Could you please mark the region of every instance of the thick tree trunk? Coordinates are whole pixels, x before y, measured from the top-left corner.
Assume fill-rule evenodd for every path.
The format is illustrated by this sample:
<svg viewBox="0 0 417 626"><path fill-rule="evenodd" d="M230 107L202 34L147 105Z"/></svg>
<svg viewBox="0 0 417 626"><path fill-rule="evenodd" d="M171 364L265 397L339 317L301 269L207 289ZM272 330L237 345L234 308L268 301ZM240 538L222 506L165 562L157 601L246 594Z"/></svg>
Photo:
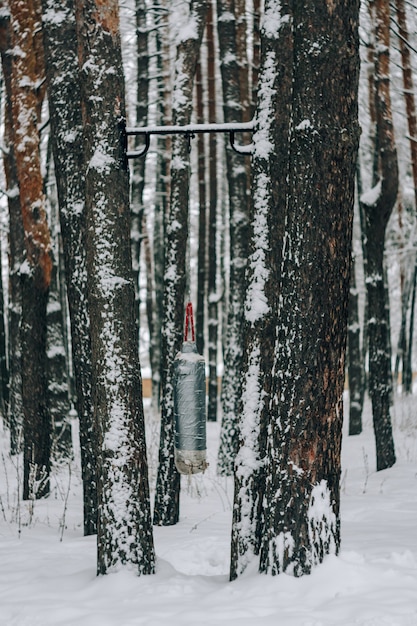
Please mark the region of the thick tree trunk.
<svg viewBox="0 0 417 626"><path fill-rule="evenodd" d="M249 342L249 361L243 389L242 442L236 461L235 500L232 536L232 578L241 573L253 553L260 551L260 571L275 574L285 571L297 575L307 573L329 553L338 552L340 540L339 491L344 362L347 327L351 235L353 212L355 168L359 134L357 119L358 49L358 2L324 4L311 2L266 3L261 37L262 49L254 159L254 213L252 244L263 235L263 242L249 258L249 280L246 317L256 328L265 317L270 316L270 379L264 369L265 353L257 334L258 353ZM263 513L257 511L261 501ZM279 179L272 175L280 171Z"/></svg>
<svg viewBox="0 0 417 626"><path fill-rule="evenodd" d="M241 374L243 367L243 336L245 289L245 275L248 253L248 211L247 178L243 157L234 152L229 145L226 149L226 162L229 197L230 259L229 295L226 336L221 398L222 404L222 420L218 461L218 474L223 475L232 475L239 441L238 436L238 421L241 397ZM236 51L236 21L233 16L233 7L231 3L220 1L218 5L218 28L224 104L224 118L226 123L243 121L240 75Z"/></svg>
<svg viewBox="0 0 417 626"><path fill-rule="evenodd" d="M186 278L186 252L188 232L189 174L189 151L187 142L183 136L174 135L172 143L171 182L171 198L165 238L164 307L162 330L161 431L159 455L159 464L155 496L154 523L158 525L171 525L177 523L179 516L179 500L180 478L174 463L174 426L173 373L172 368L175 357L180 348L184 322L184 309ZM184 30L184 36L179 35L176 60L176 72L172 99L173 123L182 125L190 123L191 118L193 83L204 26L207 4L201 0L197 0L190 5L189 20ZM188 24L193 24L193 30L187 28Z"/></svg>
<svg viewBox="0 0 417 626"><path fill-rule="evenodd" d="M97 502L96 453L97 437L92 406L90 321L87 306L87 281L85 235L85 170L83 152L81 107L74 8L74 0L44 0L43 8L44 36L46 56L47 82L52 142L58 195L60 222L64 256L71 329L71 339L76 398L76 406L80 427L80 441L83 491L84 535L96 534L97 529Z"/></svg>
<svg viewBox="0 0 417 626"><path fill-rule="evenodd" d="M293 113L291 131L288 210L279 291L275 372L266 458L265 522L261 547L260 570L274 574L285 571L297 576L307 573L329 553L337 553L340 545L339 485L345 351L347 330L354 187L359 133L357 118L357 94L359 67L358 44L358 2L342 2L335 5L317 4L314 0L307 3L294 3L293 27L294 47ZM317 48L317 41L326 42Z"/></svg>
<svg viewBox="0 0 417 626"><path fill-rule="evenodd" d="M98 0L76 0L76 13L84 139L84 158L88 166L86 172L86 234L88 303L91 327L93 407L98 431L98 485L97 570L99 574L115 571L124 565L136 568L139 574L153 573L155 560L151 522L140 368L137 349L130 237L129 186L124 134L125 112L123 75L120 42L118 3L114 0L104 4Z"/></svg>
<svg viewBox="0 0 417 626"><path fill-rule="evenodd" d="M280 23L279 38L262 30L263 61L260 68L258 104L255 121L253 168L253 206L250 213L247 293L245 303L244 342L244 374L242 384L242 399L239 417L239 447L235 464L235 487L232 532L231 565L230 578L234 579L242 573L254 555L259 553L263 522L264 466L266 431L269 419L276 325L277 297L276 289L282 257L289 165L287 156L291 115L293 68L292 9L286 3L280 7L266 4L266 19L272 15L275 23ZM279 184L274 184L273 172L280 172ZM274 150L263 149L273 144Z"/></svg>
<svg viewBox="0 0 417 626"><path fill-rule="evenodd" d="M378 145L378 182L370 191L362 195L360 201L365 217L364 223L367 249L366 258L366 284L368 300L369 379L369 392L371 397L377 456L377 469L382 470L395 464L395 455L391 421L392 383L389 315L384 277L384 248L386 227L396 201L398 186L398 167L392 120L389 74L389 23L390 15L389 2L385 0L373 0L370 4L372 23L375 33L375 74L374 97Z"/></svg>

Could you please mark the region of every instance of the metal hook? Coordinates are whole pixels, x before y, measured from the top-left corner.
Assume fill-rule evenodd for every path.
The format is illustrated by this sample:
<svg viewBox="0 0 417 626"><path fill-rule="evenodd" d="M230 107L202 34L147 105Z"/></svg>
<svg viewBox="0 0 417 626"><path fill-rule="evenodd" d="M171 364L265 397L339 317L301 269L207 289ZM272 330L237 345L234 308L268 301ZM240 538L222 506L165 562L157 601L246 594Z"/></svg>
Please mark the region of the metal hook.
<svg viewBox="0 0 417 626"><path fill-rule="evenodd" d="M145 145L142 150L136 151L128 151L126 154L127 158L141 158L139 157L145 156L149 149L150 145L150 133L144 133L145 141Z"/></svg>
<svg viewBox="0 0 417 626"><path fill-rule="evenodd" d="M196 135L192 132L186 132L185 134L188 144L188 151L191 152L191 138L192 140L195 136Z"/></svg>
<svg viewBox="0 0 417 626"><path fill-rule="evenodd" d="M233 150L237 153L241 155L251 155L253 151L253 143L243 146L239 145L235 143L235 131L231 130L229 133L230 144Z"/></svg>

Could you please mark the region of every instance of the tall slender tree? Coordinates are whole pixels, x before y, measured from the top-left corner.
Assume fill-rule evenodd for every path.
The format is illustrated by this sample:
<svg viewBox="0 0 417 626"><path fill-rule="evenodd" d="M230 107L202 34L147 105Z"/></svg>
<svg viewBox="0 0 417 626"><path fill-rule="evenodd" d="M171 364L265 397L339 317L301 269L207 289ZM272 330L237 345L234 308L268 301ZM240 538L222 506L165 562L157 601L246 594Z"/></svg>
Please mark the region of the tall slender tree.
<svg viewBox="0 0 417 626"><path fill-rule="evenodd" d="M208 395L207 420L212 421L217 421L218 397L218 385L217 370L219 313L217 279L217 211L218 205L217 172L217 141L216 134L212 133L209 137L209 145L208 164L209 174L208 189L209 193L208 232L208 317L207 321L208 333L208 366L209 370L208 381ZM212 123L216 122L216 85L215 62L214 19L213 0L209 0L207 16L207 81L208 121Z"/></svg>
<svg viewBox="0 0 417 626"><path fill-rule="evenodd" d="M385 282L384 252L386 227L397 198L398 186L398 166L391 107L389 66L390 68L390 8L388 0L372 0L369 4L372 25L375 37L374 68L374 91L371 95L375 109L377 142L377 158L375 172L376 184L361 196L360 203L365 217L364 222L366 241L366 261L365 265L368 311L369 371L369 391L372 402L372 410L376 444L377 470L385 469L395 464L395 452L392 432L391 413L393 388L392 381L389 313L387 305L387 292Z"/></svg>
<svg viewBox="0 0 417 626"><path fill-rule="evenodd" d="M226 161L229 199L230 266L228 311L221 397L222 405L222 420L218 464L218 472L222 475L232 475L238 444L238 421L241 397L241 373L243 366L243 334L245 291L245 275L248 252L248 198L247 189L248 183L243 157L227 146L226 151ZM217 20L221 66L224 107L224 118L226 123L239 122L243 121L242 92L241 73L238 61L236 35L236 19L233 12L233 2L220 0L217 4L218 15Z"/></svg>
<svg viewBox="0 0 417 626"><path fill-rule="evenodd" d="M40 141L38 129L41 99L39 90L44 78L40 1L36 0L25 1L13 0L10 4L13 50L11 75L13 140L21 210L24 231L25 261L21 269L22 301L21 336L21 370L22 374L24 474L23 498L43 496L49 492L50 448L50 419L47 398L46 359L46 309L52 268L51 241L47 220L41 168Z"/></svg>
<svg viewBox="0 0 417 626"><path fill-rule="evenodd" d="M401 56L403 82L410 150L411 167L414 189L414 198L415 210L417 211L417 118L414 89L414 85L410 46L409 41L410 37L407 23L406 4L403 0L395 0L395 5L398 30L398 39ZM409 394L412 390L412 360L415 292L417 283L417 260L416 258L412 279L404 284L402 319L399 342L400 351L402 358L402 381L404 391ZM408 333L406 332L407 318L410 309L410 319ZM408 306L411 298L411 307Z"/></svg>
<svg viewBox="0 0 417 626"><path fill-rule="evenodd" d="M93 408L98 432L98 482L97 571L101 575L125 565L136 568L140 575L153 573L155 560L151 521L140 367L137 349L130 235L129 179L125 150L125 106L118 5L117 0L110 0L104 4L99 0L75 0L83 126L84 158L87 165L85 181L86 216L87 284L91 331Z"/></svg>
<svg viewBox="0 0 417 626"><path fill-rule="evenodd" d="M86 235L85 190L85 173L81 110L74 0L43 0L43 24L46 58L46 70L52 145L58 194L60 224L64 253L66 281L70 319L72 355L76 396L76 410L78 415L83 486L83 507L84 535L97 533L96 428L93 417L91 375L91 347L89 313L87 307L87 276L85 239Z"/></svg>
<svg viewBox="0 0 417 626"><path fill-rule="evenodd" d="M164 306L162 331L161 430L158 471L156 488L154 514L154 523L160 525L171 525L177 523L179 516L179 500L180 478L174 463L174 427L172 366L176 355L180 348L183 334L186 281L186 255L188 230L189 180L190 171L189 150L187 141L181 135L174 135L172 142L171 181L170 205L165 237ZM193 85L200 46L204 28L207 9L206 0L192 0L184 30L180 29L176 55L174 84L172 98L173 122L180 125L188 124L191 120Z"/></svg>
<svg viewBox="0 0 417 626"><path fill-rule="evenodd" d="M7 189L7 196L9 215L9 292L8 317L9 395L8 422L10 430L10 445L11 453L15 454L21 451L22 447L23 408L21 370L21 350L19 333L21 316L21 293L20 270L23 261L24 249L24 235L21 214L16 162L13 140L12 99L12 36L9 11L5 1L0 3L1 10L0 19L0 34L1 56L5 95L4 112L4 143L6 148L3 152L3 160Z"/></svg>

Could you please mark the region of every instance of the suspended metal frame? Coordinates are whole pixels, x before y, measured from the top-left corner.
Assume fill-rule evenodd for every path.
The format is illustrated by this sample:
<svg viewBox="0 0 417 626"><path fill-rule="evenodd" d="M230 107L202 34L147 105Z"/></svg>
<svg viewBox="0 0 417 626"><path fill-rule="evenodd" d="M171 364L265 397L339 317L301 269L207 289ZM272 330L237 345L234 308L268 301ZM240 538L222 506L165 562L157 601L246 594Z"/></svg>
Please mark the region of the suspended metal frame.
<svg viewBox="0 0 417 626"><path fill-rule="evenodd" d="M130 136L143 136L145 141L144 147L139 150L127 150L126 155L127 159L139 158L146 155L150 147L150 139L151 135L167 135L180 134L184 135L190 145L191 140L196 134L219 133L228 133L232 149L239 154L247 156L252 154L253 144L243 145L236 144L236 133L254 132L254 123L251 121L240 123L226 123L218 124L214 123L206 124L191 124L182 126L178 125L134 127L125 127L126 139Z"/></svg>

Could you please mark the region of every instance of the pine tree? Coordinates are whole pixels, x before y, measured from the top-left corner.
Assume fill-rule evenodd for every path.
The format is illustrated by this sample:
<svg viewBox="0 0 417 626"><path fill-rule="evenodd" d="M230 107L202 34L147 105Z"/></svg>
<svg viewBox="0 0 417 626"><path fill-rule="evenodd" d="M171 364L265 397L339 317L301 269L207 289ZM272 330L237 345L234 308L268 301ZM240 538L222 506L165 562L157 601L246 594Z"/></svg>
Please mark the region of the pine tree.
<svg viewBox="0 0 417 626"><path fill-rule="evenodd" d="M254 174L254 213L251 223L251 243L246 318L248 359L243 386L243 406L240 431L242 444L236 461L231 578L241 573L253 555L259 553L259 571L272 574L283 572L299 575L307 573L329 553L338 552L340 540L339 491L342 409L355 171L359 134L357 118L358 52L358 2L325 3L292 1L283 3L273 0L266 3L261 33L262 49L253 162Z"/></svg>
<svg viewBox="0 0 417 626"><path fill-rule="evenodd" d="M100 575L126 566L136 568L139 574L153 573L155 560L151 521L140 367L137 348L130 235L129 181L125 150L125 106L119 23L118 2L112 0L104 4L98 0L77 0L75 4L83 123L84 157L86 164L86 220L87 284L91 332L93 405L98 435L98 483L97 570Z"/></svg>
<svg viewBox="0 0 417 626"><path fill-rule="evenodd" d="M174 135L172 142L171 181L171 189L170 204L165 237L164 306L162 330L161 429L158 472L155 498L154 523L160 525L171 525L177 523L179 516L179 499L180 477L174 465L174 423L172 366L176 355L180 348L183 331L186 278L186 254L188 230L189 178L189 151L187 142L182 135ZM207 4L201 0L192 0L183 38L179 33L175 66L176 70L172 99L173 117L173 124L184 125L191 122L193 84L201 41L205 23Z"/></svg>
<svg viewBox="0 0 417 626"><path fill-rule="evenodd" d="M85 239L86 235L85 190L85 173L81 111L81 96L79 82L74 0L43 0L43 24L46 58L47 84L52 144L58 195L60 223L65 263L66 282L70 319L72 352L76 397L76 410L78 415L83 485L83 503L84 535L97 533L96 427L93 417L91 375L91 347L89 313L87 307L87 276Z"/></svg>

